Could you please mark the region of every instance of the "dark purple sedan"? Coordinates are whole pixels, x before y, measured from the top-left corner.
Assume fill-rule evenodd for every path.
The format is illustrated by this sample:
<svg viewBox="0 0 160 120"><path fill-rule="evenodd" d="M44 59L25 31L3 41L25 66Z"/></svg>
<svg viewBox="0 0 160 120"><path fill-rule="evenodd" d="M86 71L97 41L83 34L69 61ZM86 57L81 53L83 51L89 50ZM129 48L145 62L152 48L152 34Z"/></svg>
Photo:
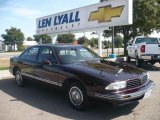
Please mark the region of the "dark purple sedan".
<svg viewBox="0 0 160 120"><path fill-rule="evenodd" d="M16 82L18 86L24 86L26 82L30 79L31 80L40 81L40 82L55 86L64 90L67 92L67 96L70 103L74 108L80 110L85 108L88 102L88 98L95 98L102 99L109 102L119 105L125 104L142 99L148 97L151 93L152 89L154 85L153 81L150 80L147 72L143 70L133 66L122 63L118 63L105 60L86 47L79 45L52 44L42 45L33 46L25 50L20 56L11 58L10 61L10 71L15 77Z"/></svg>

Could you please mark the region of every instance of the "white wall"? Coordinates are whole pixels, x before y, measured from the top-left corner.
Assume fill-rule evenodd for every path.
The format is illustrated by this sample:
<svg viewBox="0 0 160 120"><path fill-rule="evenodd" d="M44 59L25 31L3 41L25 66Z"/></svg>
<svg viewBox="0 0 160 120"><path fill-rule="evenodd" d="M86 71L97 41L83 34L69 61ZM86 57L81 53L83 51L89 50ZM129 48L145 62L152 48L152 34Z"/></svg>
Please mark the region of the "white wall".
<svg viewBox="0 0 160 120"><path fill-rule="evenodd" d="M2 44L3 44L0 40L0 50L2 50Z"/></svg>

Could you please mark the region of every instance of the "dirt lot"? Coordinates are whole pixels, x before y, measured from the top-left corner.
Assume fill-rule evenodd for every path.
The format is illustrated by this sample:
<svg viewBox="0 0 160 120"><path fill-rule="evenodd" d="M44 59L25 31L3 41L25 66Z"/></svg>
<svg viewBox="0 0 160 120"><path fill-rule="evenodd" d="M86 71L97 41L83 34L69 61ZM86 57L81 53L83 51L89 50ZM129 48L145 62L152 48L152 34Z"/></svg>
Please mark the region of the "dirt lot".
<svg viewBox="0 0 160 120"><path fill-rule="evenodd" d="M9 67L9 61L10 57L16 56L20 54L22 52L7 52L3 53L0 53L0 68L5 68Z"/></svg>
<svg viewBox="0 0 160 120"><path fill-rule="evenodd" d="M5 59L7 58L3 59L0 59L0 68L5 68L9 67L9 63L10 65L9 60L10 59Z"/></svg>
<svg viewBox="0 0 160 120"><path fill-rule="evenodd" d="M53 89L39 85L35 84L31 84L23 88L17 87L15 83L14 79L4 79L0 80L0 120L62 120L66 119L87 120L108 120L112 119L117 120L160 120L160 89L159 91L160 85L160 81L159 77L160 69L160 65L156 64L155 66L148 65L144 65L144 69L150 72L150 79L154 81L155 82L155 86L150 97L140 101L140 102L135 103L128 105L120 107L113 107L109 105L105 102L97 101L93 101L93 102L90 107L90 108L83 112L80 112L75 110L70 107L67 101L63 92L59 90L53 88ZM135 65L135 63L131 61L131 64Z"/></svg>

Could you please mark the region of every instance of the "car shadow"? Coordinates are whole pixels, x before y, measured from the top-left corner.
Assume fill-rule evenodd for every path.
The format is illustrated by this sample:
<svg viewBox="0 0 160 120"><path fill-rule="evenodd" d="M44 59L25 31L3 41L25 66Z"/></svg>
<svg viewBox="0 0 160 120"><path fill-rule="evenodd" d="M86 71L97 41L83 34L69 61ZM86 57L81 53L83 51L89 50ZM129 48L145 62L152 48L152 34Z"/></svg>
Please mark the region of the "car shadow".
<svg viewBox="0 0 160 120"><path fill-rule="evenodd" d="M132 111L139 103L137 102L124 106L119 107L115 107L111 106L105 102L99 101L93 101L93 102L87 110L85 111L84 112L75 110L70 107L65 96L64 91L62 91L58 89L47 87L43 85L37 84L30 84L27 86L23 88L17 86L14 80L15 79L3 79L5 80L0 80L0 90L13 97L14 97L14 99L10 99L10 102L19 101L23 102L31 106L50 113L67 118L67 119L86 120L84 119L90 120L90 119L94 120L101 119L101 120L105 119L112 119L121 116L130 114Z"/></svg>
<svg viewBox="0 0 160 120"><path fill-rule="evenodd" d="M143 69L147 71L160 71L160 67L159 63L158 63L154 65L153 65L149 63L143 63L141 69ZM135 66L136 66L136 65L135 61L130 61L132 62L125 62L123 63L129 64Z"/></svg>

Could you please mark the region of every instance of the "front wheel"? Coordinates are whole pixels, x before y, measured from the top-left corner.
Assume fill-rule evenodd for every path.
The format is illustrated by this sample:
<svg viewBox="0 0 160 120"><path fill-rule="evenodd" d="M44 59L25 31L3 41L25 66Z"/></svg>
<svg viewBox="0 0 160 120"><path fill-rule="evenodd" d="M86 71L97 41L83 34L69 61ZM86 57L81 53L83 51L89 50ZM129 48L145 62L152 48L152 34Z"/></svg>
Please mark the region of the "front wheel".
<svg viewBox="0 0 160 120"><path fill-rule="evenodd" d="M24 81L20 70L17 70L15 74L15 78L17 85L21 87L24 86Z"/></svg>
<svg viewBox="0 0 160 120"><path fill-rule="evenodd" d="M71 83L68 88L67 92L69 101L72 107L75 109L79 110L83 110L86 106L87 100L87 96L85 88L80 84L76 83Z"/></svg>

